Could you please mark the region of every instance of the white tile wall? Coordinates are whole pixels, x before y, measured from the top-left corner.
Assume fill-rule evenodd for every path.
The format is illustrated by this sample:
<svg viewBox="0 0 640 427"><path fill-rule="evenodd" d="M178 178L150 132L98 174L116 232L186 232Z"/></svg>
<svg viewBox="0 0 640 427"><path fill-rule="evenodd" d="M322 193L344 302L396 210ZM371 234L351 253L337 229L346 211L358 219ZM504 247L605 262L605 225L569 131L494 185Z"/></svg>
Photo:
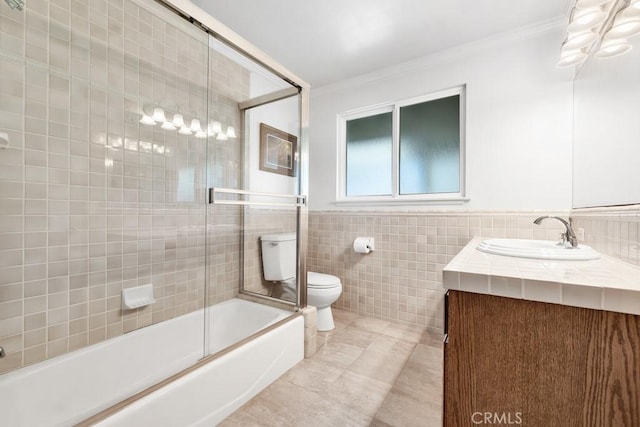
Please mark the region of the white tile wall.
<svg viewBox="0 0 640 427"><path fill-rule="evenodd" d="M582 209L574 210L571 215L574 229L581 228L585 230L585 243L593 247L600 252L622 260L631 264L640 266L640 205L633 206L604 208Z"/></svg>

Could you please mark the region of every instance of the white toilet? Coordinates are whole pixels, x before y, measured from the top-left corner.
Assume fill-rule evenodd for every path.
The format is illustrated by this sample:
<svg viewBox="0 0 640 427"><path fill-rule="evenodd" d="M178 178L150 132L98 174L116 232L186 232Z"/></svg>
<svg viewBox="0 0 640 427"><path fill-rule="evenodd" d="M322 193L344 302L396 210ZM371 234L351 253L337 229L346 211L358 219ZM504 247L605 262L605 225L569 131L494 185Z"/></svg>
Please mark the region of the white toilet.
<svg viewBox="0 0 640 427"><path fill-rule="evenodd" d="M278 282L274 287L272 296L291 301L295 301L296 269L296 233L283 233L280 234L261 235L262 261L265 280ZM334 323L330 305L340 297L342 290L342 285L339 278L331 275L313 272L307 272L307 304L317 307L317 330L322 331L328 331L334 329Z"/></svg>

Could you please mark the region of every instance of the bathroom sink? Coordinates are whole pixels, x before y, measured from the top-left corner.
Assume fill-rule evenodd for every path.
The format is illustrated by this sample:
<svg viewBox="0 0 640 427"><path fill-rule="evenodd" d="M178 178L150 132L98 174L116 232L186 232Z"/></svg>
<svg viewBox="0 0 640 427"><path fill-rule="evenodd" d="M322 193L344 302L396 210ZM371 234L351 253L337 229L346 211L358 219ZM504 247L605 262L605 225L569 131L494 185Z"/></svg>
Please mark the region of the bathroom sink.
<svg viewBox="0 0 640 427"><path fill-rule="evenodd" d="M600 258L599 253L589 246L583 245L574 248L567 244L563 245L553 241L517 239L489 239L481 242L477 248L480 251L492 254L524 258L542 259L549 260L592 260Z"/></svg>

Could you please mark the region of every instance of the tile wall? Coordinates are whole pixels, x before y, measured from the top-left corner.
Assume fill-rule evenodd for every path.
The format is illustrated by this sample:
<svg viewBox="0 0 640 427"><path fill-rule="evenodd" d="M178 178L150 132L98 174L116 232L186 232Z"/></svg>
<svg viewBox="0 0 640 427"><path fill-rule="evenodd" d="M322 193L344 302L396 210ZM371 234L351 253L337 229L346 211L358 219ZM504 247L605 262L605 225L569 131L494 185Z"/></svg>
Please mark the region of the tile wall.
<svg viewBox="0 0 640 427"><path fill-rule="evenodd" d="M228 300L237 296L239 291L241 264L240 258L241 250L241 208L237 206L211 205L207 213L207 245L206 250L207 256L206 295L208 305L214 305Z"/></svg>
<svg viewBox="0 0 640 427"><path fill-rule="evenodd" d="M343 293L335 306L361 314L387 320L403 322L427 327L436 332L443 332L443 304L442 269L474 236L546 239L557 239L564 228L559 222L546 221L540 226L533 224L533 220L540 215L557 215L566 217L568 212L474 212L470 213L390 212L309 212L309 242L307 263L309 270L336 275L343 281ZM358 236L375 237L376 251L369 254L356 254L352 248L352 242Z"/></svg>
<svg viewBox="0 0 640 427"><path fill-rule="evenodd" d="M237 102L248 98L249 72L208 48L208 37L151 0L70 0L30 0L24 12L13 11L0 1L0 131L9 134L9 148L0 151L0 341L8 354L0 363L0 374L197 309L204 304L206 226L212 245L208 297L213 303L236 295L239 281L239 211L232 209L206 216L205 194L207 154L216 167L211 169L210 182L226 187L239 183L240 148L233 141L215 142L207 152L207 141L139 123L140 114L157 104L205 123L208 115L241 131ZM120 296L122 288L153 283L157 303L147 308L122 312Z"/></svg>
<svg viewBox="0 0 640 427"><path fill-rule="evenodd" d="M593 247L600 252L640 267L640 204L624 207L577 209L572 211L571 215L574 229L581 228L585 229L585 238L584 243Z"/></svg>

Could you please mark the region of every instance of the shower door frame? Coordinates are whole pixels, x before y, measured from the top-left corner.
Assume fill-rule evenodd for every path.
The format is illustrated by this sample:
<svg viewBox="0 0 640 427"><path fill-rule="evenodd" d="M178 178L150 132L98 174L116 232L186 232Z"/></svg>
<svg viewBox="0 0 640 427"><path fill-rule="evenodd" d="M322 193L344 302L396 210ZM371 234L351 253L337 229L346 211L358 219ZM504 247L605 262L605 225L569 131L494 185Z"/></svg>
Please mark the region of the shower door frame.
<svg viewBox="0 0 640 427"><path fill-rule="evenodd" d="M307 204L308 186L308 157L309 149L308 145L309 109L310 85L306 82L227 27L191 2L186 0L154 0L222 43L223 43L264 68L291 85L293 88L288 88L246 101L239 105L244 117L245 110L261 105L298 95L299 121L300 133L298 147L298 180L297 184L298 192L297 197L304 203L298 203L296 219L297 225L297 286L295 310L307 307L307 284L306 261L308 238L308 208ZM267 301L276 301L288 305L286 301L253 292L248 292L241 289L240 294L248 294L253 297ZM208 202L213 204L212 188L208 188ZM207 274L205 276L205 290L209 286Z"/></svg>

